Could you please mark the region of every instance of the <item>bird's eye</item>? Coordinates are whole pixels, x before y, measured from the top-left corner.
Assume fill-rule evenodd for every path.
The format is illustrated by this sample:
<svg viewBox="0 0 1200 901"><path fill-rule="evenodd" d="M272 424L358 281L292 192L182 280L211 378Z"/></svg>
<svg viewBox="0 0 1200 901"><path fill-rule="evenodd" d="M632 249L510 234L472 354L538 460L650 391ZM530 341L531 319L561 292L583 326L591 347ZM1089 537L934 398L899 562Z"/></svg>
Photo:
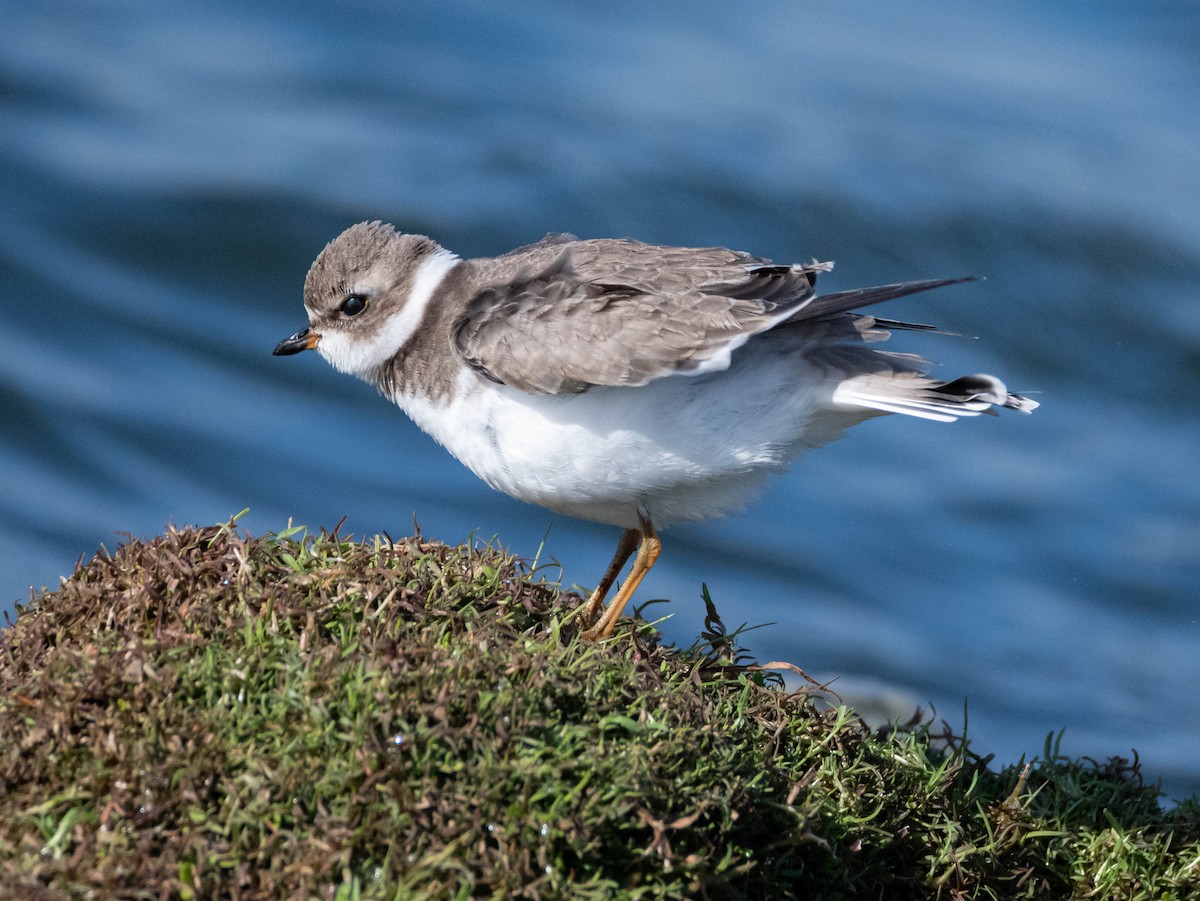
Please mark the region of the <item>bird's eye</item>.
<svg viewBox="0 0 1200 901"><path fill-rule="evenodd" d="M363 312L367 306L367 298L361 295L353 294L347 297L342 303L339 308L342 314L349 316L356 316Z"/></svg>

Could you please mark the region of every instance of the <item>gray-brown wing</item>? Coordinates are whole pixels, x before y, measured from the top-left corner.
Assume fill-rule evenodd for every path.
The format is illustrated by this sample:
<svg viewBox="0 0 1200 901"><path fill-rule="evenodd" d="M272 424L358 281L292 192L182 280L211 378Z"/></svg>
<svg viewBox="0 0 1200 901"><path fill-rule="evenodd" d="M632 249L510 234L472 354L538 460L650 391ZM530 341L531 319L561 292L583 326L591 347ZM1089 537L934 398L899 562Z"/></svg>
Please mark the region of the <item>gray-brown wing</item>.
<svg viewBox="0 0 1200 901"><path fill-rule="evenodd" d="M639 386L662 376L719 370L728 366L731 353L751 337L792 316L812 297L816 274L824 266L776 266L750 255L719 248L658 247L625 240L535 244L536 252L489 261L491 269L481 274L482 284L455 327L454 345L464 361L490 378L529 393L575 393L597 385Z"/></svg>

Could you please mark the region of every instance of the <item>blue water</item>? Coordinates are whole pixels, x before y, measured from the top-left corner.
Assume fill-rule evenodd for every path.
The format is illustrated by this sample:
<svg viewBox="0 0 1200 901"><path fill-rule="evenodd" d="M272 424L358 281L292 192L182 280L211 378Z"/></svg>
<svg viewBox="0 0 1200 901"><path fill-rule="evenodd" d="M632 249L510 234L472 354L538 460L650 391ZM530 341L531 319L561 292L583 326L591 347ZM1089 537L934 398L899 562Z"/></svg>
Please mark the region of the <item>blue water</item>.
<svg viewBox="0 0 1200 901"><path fill-rule="evenodd" d="M989 280L894 303L887 315L933 322L981 340L901 334L893 344L937 358L948 374L989 370L1044 402L1038 413L945 425L889 417L803 459L744 515L667 531L664 555L639 596L671 598L666 636L686 644L702 627L701 582L707 584L728 623L772 623L746 637L759 659L788 659L819 675L882 681L960 724L964 697L978 749L1008 761L1040 752L1047 732L1065 727L1064 750L1099 758L1136 751L1172 797L1200 789L1200 114L1200 9L1190 3L925 3L918 14L894 2L691 4L685 17L653 5L314 3L25 2L0 9L0 592L11 602L69 572L77 556L179 523L213 524L249 506L244 524L256 534L295 523L403 535L416 515L425 533L451 542L475 534L562 564L565 582L591 585L609 559L616 530L562 519L489 491L366 386L333 372L318 357L271 358L273 344L305 323L299 295L307 265L329 237L361 218L383 218L468 255L494 254L553 230L684 244L726 244L780 260L837 259L830 290L911 278L981 274Z"/></svg>

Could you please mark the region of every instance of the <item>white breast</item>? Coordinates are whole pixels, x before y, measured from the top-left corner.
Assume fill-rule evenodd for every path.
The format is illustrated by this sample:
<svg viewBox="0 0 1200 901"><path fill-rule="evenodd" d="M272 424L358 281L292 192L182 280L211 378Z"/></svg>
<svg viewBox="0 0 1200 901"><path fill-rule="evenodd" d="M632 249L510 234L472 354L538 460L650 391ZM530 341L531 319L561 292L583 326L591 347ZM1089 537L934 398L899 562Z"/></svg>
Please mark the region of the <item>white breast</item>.
<svg viewBox="0 0 1200 901"><path fill-rule="evenodd" d="M839 422L835 430L806 428L821 405L815 391L797 390L796 362L773 357L710 376L661 379L639 388L598 387L572 395L529 395L489 381L466 368L459 375L453 399L446 405L408 394L395 399L414 421L489 485L510 495L571 516L629 527L637 526L637 509L648 512L657 524L718 516L745 506L760 491L768 474L781 469L806 448L823 443L851 422Z"/></svg>

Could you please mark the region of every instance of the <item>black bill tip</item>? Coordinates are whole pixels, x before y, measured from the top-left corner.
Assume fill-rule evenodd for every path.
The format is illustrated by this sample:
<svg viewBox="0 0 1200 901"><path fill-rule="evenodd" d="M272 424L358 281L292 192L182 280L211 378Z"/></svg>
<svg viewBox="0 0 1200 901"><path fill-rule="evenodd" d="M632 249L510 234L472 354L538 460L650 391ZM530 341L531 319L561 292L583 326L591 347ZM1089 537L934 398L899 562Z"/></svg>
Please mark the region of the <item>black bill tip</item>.
<svg viewBox="0 0 1200 901"><path fill-rule="evenodd" d="M273 355L279 356L284 355L290 355L314 348L317 342L317 337L308 327L277 344L273 351Z"/></svg>

